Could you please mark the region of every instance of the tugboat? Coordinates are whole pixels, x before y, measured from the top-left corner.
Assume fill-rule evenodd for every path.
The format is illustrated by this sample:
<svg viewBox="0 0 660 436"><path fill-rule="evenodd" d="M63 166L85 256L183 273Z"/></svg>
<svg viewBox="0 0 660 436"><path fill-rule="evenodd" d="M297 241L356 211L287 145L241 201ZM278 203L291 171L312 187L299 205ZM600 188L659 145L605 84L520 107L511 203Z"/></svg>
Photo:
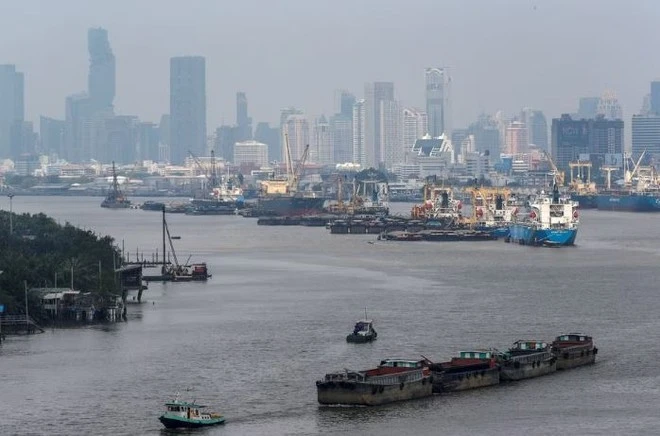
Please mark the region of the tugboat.
<svg viewBox="0 0 660 436"><path fill-rule="evenodd" d="M578 202L560 196L558 185L554 183L552 195L540 194L530 205L531 210L527 220L511 223L509 227L509 235L504 241L517 242L522 245L549 246L569 246L574 245L579 225Z"/></svg>
<svg viewBox="0 0 660 436"><path fill-rule="evenodd" d="M346 371L326 374L324 379L316 381L318 402L325 405L351 405L374 406L400 401L432 396L433 377L429 368L429 360L384 359L377 368L360 371Z"/></svg>
<svg viewBox="0 0 660 436"><path fill-rule="evenodd" d="M192 403L180 401L176 398L171 402L166 403L166 412L159 417L160 422L168 429L183 428L195 428L206 427L215 425L224 424L225 420L224 416L214 413L204 413L199 410L207 406L197 404L193 401Z"/></svg>
<svg viewBox="0 0 660 436"><path fill-rule="evenodd" d="M500 369L496 359L495 353L491 350L472 350L470 351L460 351L458 357L453 357L449 362L433 363L430 368L434 376L433 391L435 393L466 390L499 384L500 380Z"/></svg>
<svg viewBox="0 0 660 436"><path fill-rule="evenodd" d="M105 208L118 209L131 208L131 203L123 194L120 190L119 187L114 160L112 163L112 190L108 194L101 204L101 207Z"/></svg>
<svg viewBox="0 0 660 436"><path fill-rule="evenodd" d="M377 339L377 333L373 327L373 320L367 319L366 312L365 308L365 319L357 321L354 327L353 332L346 337L346 341L350 343L364 343L371 342Z"/></svg>
<svg viewBox="0 0 660 436"><path fill-rule="evenodd" d="M595 363L595 359L598 349L594 346L592 337L578 333L571 333L556 337L552 344L552 350L557 360L557 370L563 370L585 365Z"/></svg>
<svg viewBox="0 0 660 436"><path fill-rule="evenodd" d="M512 381L536 377L548 374L556 371L557 367L556 363L557 359L553 354L550 346L542 341L531 340L527 341L516 341L507 352L498 354L498 362L501 367L501 372L500 376L502 380Z"/></svg>

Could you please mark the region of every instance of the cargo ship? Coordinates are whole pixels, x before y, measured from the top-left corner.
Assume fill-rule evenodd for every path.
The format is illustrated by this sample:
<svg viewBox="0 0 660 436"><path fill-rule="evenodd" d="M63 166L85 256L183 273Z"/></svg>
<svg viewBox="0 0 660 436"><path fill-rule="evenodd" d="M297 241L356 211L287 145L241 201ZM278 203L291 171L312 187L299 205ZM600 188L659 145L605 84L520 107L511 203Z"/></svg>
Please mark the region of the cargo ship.
<svg viewBox="0 0 660 436"><path fill-rule="evenodd" d="M642 212L660 212L660 192L612 192L610 193L603 193L598 195L596 201L598 210L619 211Z"/></svg>
<svg viewBox="0 0 660 436"><path fill-rule="evenodd" d="M512 381L541 376L556 371L557 367L557 359L552 352L550 345L542 341L533 340L529 341L516 341L511 348L507 351L498 355L498 362L501 367L501 371L500 376L502 380Z"/></svg>
<svg viewBox="0 0 660 436"><path fill-rule="evenodd" d="M433 363L430 367L434 377L433 388L433 392L437 393L453 391L459 391L477 388L499 384L500 380L500 369L495 357L495 353L491 350L474 350L470 351L461 351L458 357L453 357L449 362Z"/></svg>
<svg viewBox="0 0 660 436"><path fill-rule="evenodd" d="M509 235L505 240L523 245L546 246L567 246L574 245L577 234L579 223L578 202L560 196L558 186L554 183L552 195L542 193L530 203L530 215L525 219L511 223L509 227Z"/></svg>
<svg viewBox="0 0 660 436"><path fill-rule="evenodd" d="M569 193L572 201L576 201L581 209L592 209L597 208L598 191L594 182L591 181L591 173L592 163L589 161L576 161L569 163L571 180L569 186Z"/></svg>
<svg viewBox="0 0 660 436"><path fill-rule="evenodd" d="M285 178L273 178L261 182L261 190L254 213L255 215L282 216L297 216L324 213L325 198L320 193L299 191L299 183L309 151L309 144L305 148L302 156L295 169L292 162L288 138L285 134L285 143L287 174Z"/></svg>
<svg viewBox="0 0 660 436"><path fill-rule="evenodd" d="M496 188L476 187L478 188L469 188L465 191L470 194L471 202L472 216L470 220L472 227L476 230L490 233L495 238L504 238L509 236L509 227L513 221L518 212L517 201L508 189Z"/></svg>
<svg viewBox="0 0 660 436"><path fill-rule="evenodd" d="M112 189L101 203L101 207L105 208L116 209L125 209L131 207L131 203L124 195L119 188L119 185L114 160L112 163Z"/></svg>
<svg viewBox="0 0 660 436"><path fill-rule="evenodd" d="M563 370L594 363L598 349L594 346L592 337L578 333L571 333L558 336L552 343L552 350L557 360L557 370Z"/></svg>
<svg viewBox="0 0 660 436"><path fill-rule="evenodd" d="M377 368L360 371L346 371L326 374L324 379L316 381L318 402L325 405L350 405L373 406L431 396L433 388L433 377L429 368L430 363L426 360L384 359Z"/></svg>
<svg viewBox="0 0 660 436"><path fill-rule="evenodd" d="M423 221L428 227L443 228L457 228L463 226L462 206L462 202L453 196L453 189L450 187L439 186L434 184L426 184L423 189L424 197L423 203L413 206L411 212L411 218Z"/></svg>

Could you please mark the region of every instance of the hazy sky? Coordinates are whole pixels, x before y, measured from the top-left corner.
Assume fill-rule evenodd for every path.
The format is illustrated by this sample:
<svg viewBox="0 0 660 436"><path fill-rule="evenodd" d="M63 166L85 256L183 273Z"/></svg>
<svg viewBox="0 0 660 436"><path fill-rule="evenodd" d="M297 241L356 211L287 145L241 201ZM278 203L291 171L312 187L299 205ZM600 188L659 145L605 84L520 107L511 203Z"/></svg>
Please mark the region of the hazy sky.
<svg viewBox="0 0 660 436"><path fill-rule="evenodd" d="M604 89L615 89L623 106L625 120L638 111L652 79L660 77L660 0L613 1L609 0L339 0L330 1L312 0L0 0L0 63L13 63L26 74L26 116L36 122L40 114L63 118L65 96L86 89L88 65L87 28L106 27L117 62L116 112L155 122L169 110L169 57L180 55L204 55L207 60L207 102L209 131L222 123L235 122L235 91L246 91L253 121L278 121L280 108L294 104L312 115L334 112L334 89L347 88L361 98L365 81L394 81L396 97L408 105L423 107L423 69L428 66L450 66L452 73L453 126L463 127L483 111L493 112L499 109L510 115L525 105L543 110L548 118L576 110L578 96L600 95Z"/></svg>

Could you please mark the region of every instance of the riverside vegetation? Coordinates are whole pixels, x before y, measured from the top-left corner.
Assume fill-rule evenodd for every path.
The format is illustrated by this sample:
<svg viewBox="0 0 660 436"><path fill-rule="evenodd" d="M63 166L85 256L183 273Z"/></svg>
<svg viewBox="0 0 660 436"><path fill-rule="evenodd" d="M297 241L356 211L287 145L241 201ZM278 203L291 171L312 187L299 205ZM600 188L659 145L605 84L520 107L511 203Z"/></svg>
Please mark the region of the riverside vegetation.
<svg viewBox="0 0 660 436"><path fill-rule="evenodd" d="M0 304L4 304L6 313L20 314L25 312L25 284L29 288L73 287L74 289L92 293L95 303L102 304L118 293L114 269L121 252L114 246L114 239L108 236L100 236L92 231L78 228L68 223L61 225L44 214L12 214L13 231L10 235L10 212L0 210L0 292ZM28 291L29 315L38 320L45 320L45 314L39 311L38 296Z"/></svg>

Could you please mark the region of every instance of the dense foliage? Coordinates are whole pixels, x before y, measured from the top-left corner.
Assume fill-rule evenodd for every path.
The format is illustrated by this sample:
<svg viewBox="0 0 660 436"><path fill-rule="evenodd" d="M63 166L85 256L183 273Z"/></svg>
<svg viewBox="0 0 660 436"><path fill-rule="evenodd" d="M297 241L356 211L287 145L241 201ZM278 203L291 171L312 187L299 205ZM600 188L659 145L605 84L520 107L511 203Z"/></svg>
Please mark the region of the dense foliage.
<svg viewBox="0 0 660 436"><path fill-rule="evenodd" d="M117 293L114 270L115 260L119 258L119 253L114 246L112 237L107 236L101 237L90 231L77 228L68 223L62 226L44 214L13 214L13 234L10 235L9 212L0 211L0 272L0 304L4 304L6 312L22 313L25 302L25 281L30 288L54 287L57 279L57 287L70 287L73 273L73 285L75 290L94 292L97 299L102 300L110 294ZM37 296L29 295L30 307L36 307L31 303Z"/></svg>

